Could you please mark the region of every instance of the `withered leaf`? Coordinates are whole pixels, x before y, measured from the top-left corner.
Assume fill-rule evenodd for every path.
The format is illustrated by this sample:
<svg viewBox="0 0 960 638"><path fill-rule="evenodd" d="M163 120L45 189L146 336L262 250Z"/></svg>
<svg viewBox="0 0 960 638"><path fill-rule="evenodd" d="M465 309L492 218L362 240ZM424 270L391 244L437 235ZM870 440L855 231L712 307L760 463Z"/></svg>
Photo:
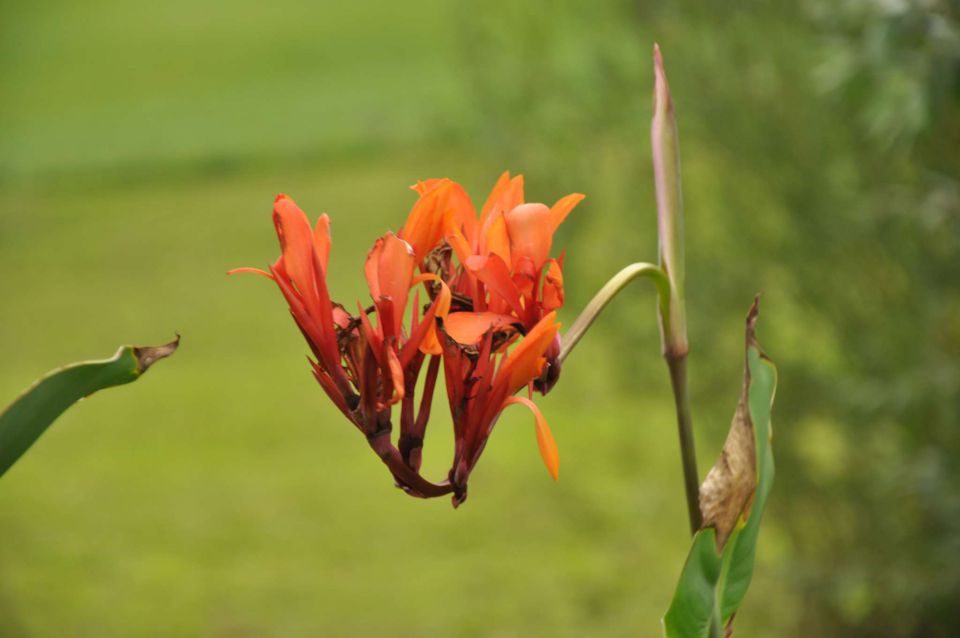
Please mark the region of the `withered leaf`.
<svg viewBox="0 0 960 638"><path fill-rule="evenodd" d="M747 519L757 487L757 460L754 427L750 416L749 401L750 374L748 362L745 361L743 382L740 398L721 455L706 477L700 489L699 502L703 522L702 528L713 527L717 530L717 547L720 552L741 518ZM755 336L755 327L758 316L758 299L756 297L748 313L746 324L746 335L747 353L751 346L759 349Z"/></svg>

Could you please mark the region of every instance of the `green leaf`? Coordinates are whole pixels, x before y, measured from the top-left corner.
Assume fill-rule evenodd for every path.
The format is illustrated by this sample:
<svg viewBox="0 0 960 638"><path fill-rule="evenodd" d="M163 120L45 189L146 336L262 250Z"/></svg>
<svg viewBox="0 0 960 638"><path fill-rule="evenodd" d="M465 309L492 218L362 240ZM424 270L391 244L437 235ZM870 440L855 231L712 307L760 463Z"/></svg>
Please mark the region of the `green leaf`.
<svg viewBox="0 0 960 638"><path fill-rule="evenodd" d="M173 342L160 346L142 347L122 346L112 358L106 360L79 362L56 369L38 380L0 414L0 477L4 474L31 446L58 416L78 400L102 389L135 381L155 362L170 355L178 348L179 336Z"/></svg>
<svg viewBox="0 0 960 638"><path fill-rule="evenodd" d="M694 537L692 547L682 571L679 583L670 607L663 619L665 635L669 637L708 636L710 624L716 610L715 595L721 572L721 560L716 551L716 534L714 528L707 528L697 533Z"/></svg>
<svg viewBox="0 0 960 638"><path fill-rule="evenodd" d="M750 584L762 514L774 480L770 416L777 381L776 368L764 354L755 337L755 326L758 315L758 303L756 299L747 317L745 368L741 398L720 458L708 474L700 490L700 507L704 523L694 537L692 547L670 606L663 619L664 635L670 638L706 638L719 635L721 625L728 630Z"/></svg>

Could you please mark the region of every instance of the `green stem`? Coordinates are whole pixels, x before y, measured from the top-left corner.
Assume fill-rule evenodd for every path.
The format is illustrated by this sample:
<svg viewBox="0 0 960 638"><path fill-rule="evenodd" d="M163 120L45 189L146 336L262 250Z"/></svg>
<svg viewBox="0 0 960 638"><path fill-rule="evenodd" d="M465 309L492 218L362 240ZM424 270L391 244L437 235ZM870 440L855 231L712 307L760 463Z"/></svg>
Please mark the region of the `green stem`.
<svg viewBox="0 0 960 638"><path fill-rule="evenodd" d="M659 267L651 263L639 262L625 267L607 282L595 295L563 336L559 360L563 362L594 322L605 307L632 281L643 276L651 278L657 288L662 328L669 329L670 324L671 290L666 273ZM700 528L702 520L699 504L699 477L697 466L686 367L686 353L676 353L664 347L664 354L670 374L676 409L685 492L691 533L695 533Z"/></svg>
<svg viewBox="0 0 960 638"><path fill-rule="evenodd" d="M635 279L642 276L650 277L653 281L657 288L661 312L668 313L670 294L669 283L664 272L656 265L643 262L639 262L625 267L607 282L595 295L563 336L559 358L561 364L584 335L602 311L619 292Z"/></svg>
<svg viewBox="0 0 960 638"><path fill-rule="evenodd" d="M690 403L687 380L686 355L675 357L667 355L666 359L670 375L675 401L684 483L691 534L695 534L700 529L702 522L702 517L699 505L699 483Z"/></svg>

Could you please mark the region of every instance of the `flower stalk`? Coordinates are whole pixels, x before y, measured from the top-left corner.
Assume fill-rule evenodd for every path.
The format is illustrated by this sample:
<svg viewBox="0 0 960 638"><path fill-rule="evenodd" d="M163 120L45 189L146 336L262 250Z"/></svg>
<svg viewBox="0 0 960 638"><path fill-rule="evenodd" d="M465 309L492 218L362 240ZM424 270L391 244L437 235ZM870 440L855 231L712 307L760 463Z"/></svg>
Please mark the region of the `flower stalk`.
<svg viewBox="0 0 960 638"><path fill-rule="evenodd" d="M699 484L687 374L686 360L689 350L687 334L684 293L684 256L682 199L676 118L659 48L654 45L654 70L655 78L651 138L658 222L659 265L641 262L626 267L609 280L587 305L563 337L558 359L562 363L597 318L600 313L627 284L640 277L649 277L657 287L659 320L662 353L668 366L675 403L686 500L691 534L695 534L703 522L699 504Z"/></svg>
<svg viewBox="0 0 960 638"><path fill-rule="evenodd" d="M559 359L561 364L586 333L602 311L629 283L640 277L648 277L653 281L657 289L661 313L668 313L670 294L669 282L663 270L654 264L643 262L639 262L625 267L608 281L594 296L563 336Z"/></svg>
<svg viewBox="0 0 960 638"><path fill-rule="evenodd" d="M682 465L690 528L693 535L700 528L702 519L699 507L699 485L688 384L686 360L689 350L687 335L684 289L684 227L678 137L675 113L659 47L654 44L654 89L651 140L657 209L660 266L669 280L670 294L667 313L661 308L659 313L662 351L668 367L675 400Z"/></svg>

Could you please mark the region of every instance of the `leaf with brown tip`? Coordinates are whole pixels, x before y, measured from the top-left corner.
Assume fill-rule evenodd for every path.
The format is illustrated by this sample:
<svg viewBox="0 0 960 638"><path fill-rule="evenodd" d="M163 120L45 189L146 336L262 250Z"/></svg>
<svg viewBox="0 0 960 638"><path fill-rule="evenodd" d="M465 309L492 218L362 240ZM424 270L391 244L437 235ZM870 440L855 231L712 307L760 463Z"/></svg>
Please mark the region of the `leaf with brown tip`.
<svg viewBox="0 0 960 638"><path fill-rule="evenodd" d="M4 474L30 447L54 421L58 416L78 400L102 389L135 381L155 362L174 353L179 345L180 338L178 334L175 340L165 345L144 347L122 346L112 358L98 361L85 361L58 368L38 380L0 414L0 477Z"/></svg>

